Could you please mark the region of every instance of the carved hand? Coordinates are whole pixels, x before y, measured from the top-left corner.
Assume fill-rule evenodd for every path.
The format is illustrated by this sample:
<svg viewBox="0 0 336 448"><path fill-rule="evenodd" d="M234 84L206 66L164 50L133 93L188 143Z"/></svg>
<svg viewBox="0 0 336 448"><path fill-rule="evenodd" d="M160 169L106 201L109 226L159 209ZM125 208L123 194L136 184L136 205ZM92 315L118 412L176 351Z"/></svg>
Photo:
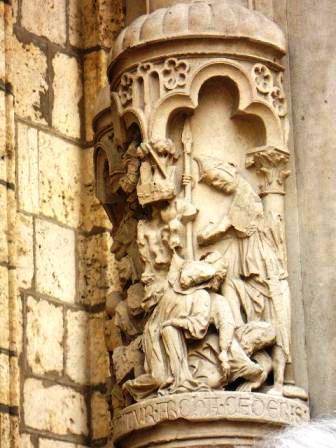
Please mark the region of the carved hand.
<svg viewBox="0 0 336 448"><path fill-rule="evenodd" d="M186 328L186 326L183 319L181 319L175 318L177 319L173 319L165 321L162 325L162 329L167 328L165 327L171 326L183 328Z"/></svg>
<svg viewBox="0 0 336 448"><path fill-rule="evenodd" d="M193 177L191 175L187 175L183 174L182 177L182 185L185 186L190 184L194 185Z"/></svg>
<svg viewBox="0 0 336 448"><path fill-rule="evenodd" d="M230 373L231 368L229 363L228 356L228 355L226 351L222 351L219 355L219 360L220 360L223 373L223 376L227 379Z"/></svg>
<svg viewBox="0 0 336 448"><path fill-rule="evenodd" d="M214 223L210 223L209 225L198 234L197 239L199 245L204 245L212 243L216 239L218 235L218 231L217 227Z"/></svg>

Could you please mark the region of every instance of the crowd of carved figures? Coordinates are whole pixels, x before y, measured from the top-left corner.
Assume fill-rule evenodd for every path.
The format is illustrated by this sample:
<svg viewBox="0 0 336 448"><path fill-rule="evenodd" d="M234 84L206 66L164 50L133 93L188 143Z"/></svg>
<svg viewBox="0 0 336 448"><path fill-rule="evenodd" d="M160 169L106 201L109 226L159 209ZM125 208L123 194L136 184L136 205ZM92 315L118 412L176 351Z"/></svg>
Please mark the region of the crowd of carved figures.
<svg viewBox="0 0 336 448"><path fill-rule="evenodd" d="M112 353L113 376L112 403L115 412L134 402L157 396L184 392L217 390L258 391L276 395L293 396L302 393L293 386L284 384L286 367L291 363L290 317L290 300L282 235L265 215L262 200L234 163L206 156L193 157L190 119L186 117L182 136L183 150L178 150L172 141L168 139L143 143L135 130L132 139L125 149L119 148L115 169L109 179L111 189L117 198L114 209L119 211L122 218L113 228L113 247L119 272L120 288L108 297L107 309L110 316L106 330L108 346ZM207 214L206 203L199 211L193 203L193 189L197 183L203 183L210 191L214 189L231 199L229 210L217 223L209 217L207 226L195 234L194 224L201 214Z"/></svg>

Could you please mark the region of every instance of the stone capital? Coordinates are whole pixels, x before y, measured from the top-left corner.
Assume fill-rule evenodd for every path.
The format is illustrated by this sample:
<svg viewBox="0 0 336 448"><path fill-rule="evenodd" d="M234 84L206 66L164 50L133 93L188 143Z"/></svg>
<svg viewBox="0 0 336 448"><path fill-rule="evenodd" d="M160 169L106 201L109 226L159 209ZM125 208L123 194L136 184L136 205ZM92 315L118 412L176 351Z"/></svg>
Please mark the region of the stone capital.
<svg viewBox="0 0 336 448"><path fill-rule="evenodd" d="M263 196L270 194L278 194L285 195L285 180L290 176L290 170L288 169L289 155L288 151L285 149L280 149L273 146L264 146L249 152L246 158L246 168L255 167L257 174L262 178L262 182L260 185L260 194Z"/></svg>

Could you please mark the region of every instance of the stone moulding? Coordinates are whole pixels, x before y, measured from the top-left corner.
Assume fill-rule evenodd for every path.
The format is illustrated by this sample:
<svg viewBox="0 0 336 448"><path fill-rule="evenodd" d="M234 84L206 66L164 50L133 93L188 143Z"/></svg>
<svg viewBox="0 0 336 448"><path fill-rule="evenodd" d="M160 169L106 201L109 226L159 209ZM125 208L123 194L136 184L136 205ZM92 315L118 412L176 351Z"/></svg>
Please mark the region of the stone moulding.
<svg viewBox="0 0 336 448"><path fill-rule="evenodd" d="M114 420L114 440L117 446L131 448L150 446L204 446L249 447L271 429L308 420L307 393L295 385L291 365L295 360L291 347L291 298L288 283L284 204L289 155L287 144L289 130L281 60L286 50L285 38L278 26L260 14L226 0L196 0L187 4L181 3L138 18L121 33L111 52L108 72L110 85L103 90L97 101L94 125L96 138L95 153L96 193L111 220L113 247L121 286L107 298L106 342L110 352L112 378L111 403Z"/></svg>
<svg viewBox="0 0 336 448"><path fill-rule="evenodd" d="M252 394L244 393L215 391L210 393L188 393L146 400L142 403L135 404L122 411L120 415L115 418L114 423L115 430L114 435L115 442L137 430L145 430L166 422L173 422L180 420L191 422L214 422L218 421L241 422L255 424L273 424L281 426L304 423L310 419L306 406L301 403L283 398L274 400L274 397L256 393ZM226 434L224 424L222 437Z"/></svg>

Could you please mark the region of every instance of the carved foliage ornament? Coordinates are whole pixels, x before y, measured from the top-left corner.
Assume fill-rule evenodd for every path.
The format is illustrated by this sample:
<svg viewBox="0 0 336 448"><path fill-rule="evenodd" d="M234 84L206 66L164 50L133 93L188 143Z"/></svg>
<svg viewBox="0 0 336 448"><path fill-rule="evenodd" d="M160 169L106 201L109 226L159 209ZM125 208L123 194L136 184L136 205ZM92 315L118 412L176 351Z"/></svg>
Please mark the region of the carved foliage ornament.
<svg viewBox="0 0 336 448"><path fill-rule="evenodd" d="M272 193L285 194L285 180L290 176L290 171L288 168L289 154L272 147L267 147L260 150L248 154L246 160L246 166L247 168L255 166L263 181L263 182L260 186L260 193L264 195Z"/></svg>
<svg viewBox="0 0 336 448"><path fill-rule="evenodd" d="M279 73L277 76L273 75L271 71L264 64L258 63L253 66L252 71L252 76L254 80L256 87L257 91L264 95L281 118L287 115L287 103L285 95L283 84L283 73Z"/></svg>

